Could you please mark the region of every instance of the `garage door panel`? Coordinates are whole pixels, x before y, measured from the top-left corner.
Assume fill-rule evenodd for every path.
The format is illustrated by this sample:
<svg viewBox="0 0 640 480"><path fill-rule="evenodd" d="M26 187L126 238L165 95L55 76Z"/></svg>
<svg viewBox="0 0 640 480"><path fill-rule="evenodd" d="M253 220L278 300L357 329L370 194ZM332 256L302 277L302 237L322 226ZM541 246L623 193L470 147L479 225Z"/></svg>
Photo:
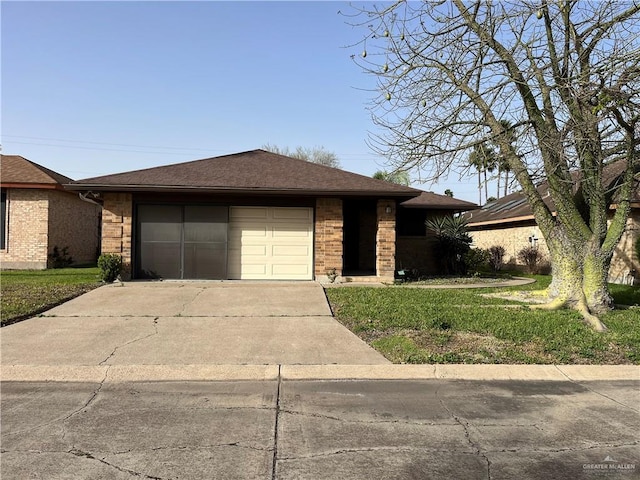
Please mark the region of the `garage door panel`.
<svg viewBox="0 0 640 480"><path fill-rule="evenodd" d="M309 273L309 269L305 265L277 264L273 264L272 268L272 272L274 276L280 276L285 277L291 275L305 276Z"/></svg>
<svg viewBox="0 0 640 480"><path fill-rule="evenodd" d="M312 208L288 207L230 207L230 234L229 269L230 279L312 279L313 235L313 212Z"/></svg>
<svg viewBox="0 0 640 480"><path fill-rule="evenodd" d="M272 249L272 256L277 257L293 256L294 257L308 257L310 253L310 250L308 246L300 245L274 245Z"/></svg>
<svg viewBox="0 0 640 480"><path fill-rule="evenodd" d="M255 219L266 220L268 217L268 207L231 207L231 215L234 220L251 219Z"/></svg>
<svg viewBox="0 0 640 480"><path fill-rule="evenodd" d="M274 226L272 230L272 234L275 239L280 238L288 238L292 237L305 238L310 238L310 232L303 230L297 229L292 226Z"/></svg>
<svg viewBox="0 0 640 480"><path fill-rule="evenodd" d="M305 223L311 220L311 209L307 208L296 208L289 207L285 208L272 208L272 218L275 220L283 219L288 220L300 220L300 223Z"/></svg>

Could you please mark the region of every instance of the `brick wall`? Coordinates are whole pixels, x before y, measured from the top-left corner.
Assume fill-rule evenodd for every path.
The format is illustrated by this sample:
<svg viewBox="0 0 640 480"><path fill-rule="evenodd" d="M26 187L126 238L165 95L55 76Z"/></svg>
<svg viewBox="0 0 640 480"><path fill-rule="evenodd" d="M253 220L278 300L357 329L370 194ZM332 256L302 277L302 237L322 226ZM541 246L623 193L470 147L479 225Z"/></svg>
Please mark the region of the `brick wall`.
<svg viewBox="0 0 640 480"><path fill-rule="evenodd" d="M380 199L377 203L377 224L376 247L376 271L377 277L386 280L393 280L395 271L396 237L395 224L396 226L396 205L394 200ZM389 206L390 213L385 212Z"/></svg>
<svg viewBox="0 0 640 480"><path fill-rule="evenodd" d="M101 210L100 206L80 200L77 193L70 193L52 190L49 194L49 241L48 250L51 254L55 245L61 249L68 246L68 253L72 258L75 264L92 263L96 262L100 241L99 224L101 220Z"/></svg>
<svg viewBox="0 0 640 480"><path fill-rule="evenodd" d="M638 284L640 280L640 261L635 252L634 244L636 239L640 237L640 209L633 209L630 218L627 220L626 229L618 245L616 246L609 271L609 281L613 283L629 283L630 280L628 276L629 270L635 270L635 276L634 283Z"/></svg>
<svg viewBox="0 0 640 480"><path fill-rule="evenodd" d="M440 273L438 259L435 252L435 246L436 242L434 236L398 236L396 240L396 261L397 269L418 269L420 274L435 275Z"/></svg>
<svg viewBox="0 0 640 480"><path fill-rule="evenodd" d="M343 223L342 200L334 198L318 198L316 202L315 227L315 250L314 254L315 262L315 276L318 281L326 281L329 273L334 269L338 276L342 275L343 257Z"/></svg>
<svg viewBox="0 0 640 480"><path fill-rule="evenodd" d="M530 225L526 225L508 228L496 228L491 230L473 231L469 232L473 240L472 247L486 249L499 244L505 248L505 253L504 262L512 264L521 264L517 260L518 252L524 248L531 245L528 238L534 235L537 239L535 243L546 261L549 259L548 248L540 230L538 226L532 221Z"/></svg>
<svg viewBox="0 0 640 480"><path fill-rule="evenodd" d="M46 269L47 261L49 196L50 190L34 189L7 189L7 222L5 226L7 234L6 241L6 248L0 251L0 261L2 268L29 269Z"/></svg>
<svg viewBox="0 0 640 480"><path fill-rule="evenodd" d="M132 195L127 193L105 193L103 201L102 220L102 253L114 253L122 256L124 266L123 279L129 279L131 275L132 247Z"/></svg>
<svg viewBox="0 0 640 480"><path fill-rule="evenodd" d="M534 234L538 239L536 243L547 262L549 258L548 248L539 228L534 224L508 228L497 228L493 230L475 231L470 232L473 239L473 247L487 249L494 245L501 245L506 249L505 263L520 264L517 260L517 253L523 248L530 245L528 238ZM640 209L633 209L627 223L625 232L614 252L609 271L609 281L615 283L624 283L626 274L632 269L636 269L636 284L640 279L640 261L635 254L633 245L636 238L640 237Z"/></svg>

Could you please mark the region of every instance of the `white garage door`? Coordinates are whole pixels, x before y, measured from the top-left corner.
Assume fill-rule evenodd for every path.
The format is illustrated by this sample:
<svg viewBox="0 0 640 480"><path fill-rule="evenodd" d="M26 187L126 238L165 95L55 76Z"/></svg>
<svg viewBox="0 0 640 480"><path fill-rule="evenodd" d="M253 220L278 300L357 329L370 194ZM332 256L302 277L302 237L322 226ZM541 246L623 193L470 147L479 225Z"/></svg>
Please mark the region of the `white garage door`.
<svg viewBox="0 0 640 480"><path fill-rule="evenodd" d="M313 208L275 207L231 207L229 212L228 275L229 279L267 279L290 280L311 280L313 276L312 268L313 262Z"/></svg>

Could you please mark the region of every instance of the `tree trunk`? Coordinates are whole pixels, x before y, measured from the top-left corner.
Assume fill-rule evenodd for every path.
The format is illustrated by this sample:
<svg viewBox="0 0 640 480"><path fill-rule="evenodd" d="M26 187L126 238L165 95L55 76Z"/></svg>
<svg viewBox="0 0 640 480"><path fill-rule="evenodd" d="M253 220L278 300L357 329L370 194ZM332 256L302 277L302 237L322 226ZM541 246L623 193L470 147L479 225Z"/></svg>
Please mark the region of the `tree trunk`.
<svg viewBox="0 0 640 480"><path fill-rule="evenodd" d="M560 308L564 306L578 310L583 316L586 322L597 331L603 331L607 328L596 316L612 309L613 303L607 285L607 276L610 259L602 251L598 245L597 240L585 243L578 240L570 240L565 233L562 238L548 243L551 257L552 271L553 278L548 290L550 302L545 308Z"/></svg>
<svg viewBox="0 0 640 480"><path fill-rule="evenodd" d="M508 192L509 174L509 170L505 170L505 176L504 191L504 195L502 196L507 196Z"/></svg>

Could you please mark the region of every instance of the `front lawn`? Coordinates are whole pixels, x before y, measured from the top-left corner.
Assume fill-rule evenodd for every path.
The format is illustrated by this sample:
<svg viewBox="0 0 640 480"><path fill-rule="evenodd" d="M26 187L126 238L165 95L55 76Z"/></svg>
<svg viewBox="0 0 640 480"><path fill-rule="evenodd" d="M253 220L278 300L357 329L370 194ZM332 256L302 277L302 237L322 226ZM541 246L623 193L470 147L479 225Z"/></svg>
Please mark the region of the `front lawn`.
<svg viewBox="0 0 640 480"><path fill-rule="evenodd" d="M30 270L0 271L1 307L0 315L2 326L33 316L61 303L91 290L101 285L99 278L99 269L95 267L87 268L67 268L36 271Z"/></svg>
<svg viewBox="0 0 640 480"><path fill-rule="evenodd" d="M326 291L334 313L338 320L394 363L506 363L569 364L640 364L640 307L613 311L601 317L609 329L606 333L596 333L583 323L579 314L568 310L550 312L531 310L522 303L482 295L510 289L427 289L394 286L385 288L365 287L330 288ZM617 304L640 304L640 287L614 285L611 290ZM546 288L551 278L538 276L535 284L510 288L517 291Z"/></svg>

